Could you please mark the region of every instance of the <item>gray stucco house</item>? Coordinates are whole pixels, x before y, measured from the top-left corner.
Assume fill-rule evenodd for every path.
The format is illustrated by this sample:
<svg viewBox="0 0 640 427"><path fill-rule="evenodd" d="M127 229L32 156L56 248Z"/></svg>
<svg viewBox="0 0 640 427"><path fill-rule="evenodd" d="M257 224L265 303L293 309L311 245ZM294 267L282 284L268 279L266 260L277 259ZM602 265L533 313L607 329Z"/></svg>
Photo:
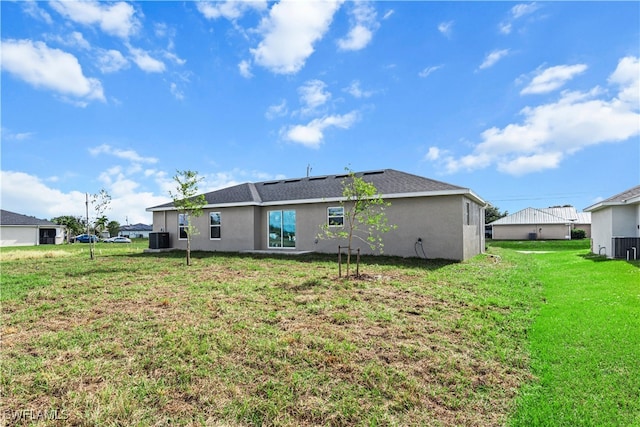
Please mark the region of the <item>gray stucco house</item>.
<svg viewBox="0 0 640 427"><path fill-rule="evenodd" d="M203 215L194 219L194 224L201 234L192 237L192 249L207 251L260 251L337 253L338 245L345 245L346 241L317 239L321 226L341 227L344 216L340 203L343 199L343 180L349 175L341 174L240 184L204 194L207 202ZM392 204L384 210L390 223L398 227L382 235L384 243L384 254L405 257L418 257L466 260L484 251L484 210L487 203L470 189L390 169L355 173L355 175L373 184L384 199ZM169 248L186 249L186 235L184 231L184 221L171 202L146 209L153 214L153 231L169 233ZM372 253L366 244L360 246L363 254Z"/></svg>
<svg viewBox="0 0 640 427"><path fill-rule="evenodd" d="M640 259L640 184L586 208L585 211L591 212L592 220L592 252L610 258L621 258Z"/></svg>
<svg viewBox="0 0 640 427"><path fill-rule="evenodd" d="M0 247L13 246L32 246L46 244L59 244L63 243L64 235L64 226L45 220L5 210L0 210Z"/></svg>

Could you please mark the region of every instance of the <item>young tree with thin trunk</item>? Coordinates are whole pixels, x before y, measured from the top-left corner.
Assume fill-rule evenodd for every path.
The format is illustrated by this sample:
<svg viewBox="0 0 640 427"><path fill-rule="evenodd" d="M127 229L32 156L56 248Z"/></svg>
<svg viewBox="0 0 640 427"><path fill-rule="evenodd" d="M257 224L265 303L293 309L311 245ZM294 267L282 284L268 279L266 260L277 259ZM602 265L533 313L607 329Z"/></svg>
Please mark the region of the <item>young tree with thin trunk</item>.
<svg viewBox="0 0 640 427"><path fill-rule="evenodd" d="M396 228L396 226L388 224L388 220L385 213L385 207L391 206L389 202L384 201L373 184L368 182L346 167L349 176L342 181L343 193L343 200L341 204L344 214L344 222L342 228L329 228L329 223L321 226L322 231L317 238L341 238L347 240L347 264L346 273L349 278L351 254L355 239L363 242L369 246L371 250L379 250L382 254L384 245L381 234Z"/></svg>
<svg viewBox="0 0 640 427"><path fill-rule="evenodd" d="M193 218L203 215L203 209L206 204L206 197L202 194L198 195L198 184L203 179L199 177L197 172L189 170L177 171L177 173L173 178L177 185L175 193L170 191L169 193L178 212L179 218L181 214L184 219L184 225L179 226L184 228L187 240L186 259L187 266L191 266L191 237L200 233L193 223Z"/></svg>
<svg viewBox="0 0 640 427"><path fill-rule="evenodd" d="M106 221L106 217L104 214L109 207L111 201L111 197L105 189L101 189L99 193L92 195L91 203L93 207L95 214L96 221L94 223L94 234L98 233L99 223ZM87 235L88 233L90 237L89 243L90 245L90 259L94 259L95 255L95 242L91 236L91 234L88 229ZM89 228L89 220L87 217L87 228Z"/></svg>

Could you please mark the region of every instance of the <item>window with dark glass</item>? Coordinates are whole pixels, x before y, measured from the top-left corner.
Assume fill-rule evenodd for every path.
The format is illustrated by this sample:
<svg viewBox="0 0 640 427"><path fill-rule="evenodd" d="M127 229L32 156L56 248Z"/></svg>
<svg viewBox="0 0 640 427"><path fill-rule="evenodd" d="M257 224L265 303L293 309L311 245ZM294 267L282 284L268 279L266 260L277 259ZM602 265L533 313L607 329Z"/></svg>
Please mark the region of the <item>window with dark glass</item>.
<svg viewBox="0 0 640 427"><path fill-rule="evenodd" d="M188 215L182 213L178 215L178 229L179 239L187 239L188 217Z"/></svg>
<svg viewBox="0 0 640 427"><path fill-rule="evenodd" d="M344 226L344 207L330 207L327 209L328 217L328 226L332 227Z"/></svg>
<svg viewBox="0 0 640 427"><path fill-rule="evenodd" d="M221 239L221 216L220 212L210 212L210 239Z"/></svg>

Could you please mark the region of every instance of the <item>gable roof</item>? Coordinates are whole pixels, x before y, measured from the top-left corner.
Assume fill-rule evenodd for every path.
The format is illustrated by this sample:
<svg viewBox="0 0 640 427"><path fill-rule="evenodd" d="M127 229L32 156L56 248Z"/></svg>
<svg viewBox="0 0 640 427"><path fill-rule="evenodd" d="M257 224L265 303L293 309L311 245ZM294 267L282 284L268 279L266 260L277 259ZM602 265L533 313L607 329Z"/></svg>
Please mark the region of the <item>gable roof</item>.
<svg viewBox="0 0 640 427"><path fill-rule="evenodd" d="M638 185L602 201L585 208L585 211L590 212L596 211L604 208L610 206L623 205L640 204L640 185Z"/></svg>
<svg viewBox="0 0 640 427"><path fill-rule="evenodd" d="M343 199L343 180L349 176L345 174L318 176L241 184L207 193L205 195L207 206L230 206L253 205L259 206L278 205L293 203L314 203L324 201L337 201ZM356 175L373 184L384 199L391 198L444 195L465 194L479 203L485 205L484 201L469 189L446 183L390 169L362 172L357 172ZM159 211L175 209L172 202L146 209L148 211Z"/></svg>
<svg viewBox="0 0 640 427"><path fill-rule="evenodd" d="M119 229L121 231L153 231L153 226L140 223L136 223L138 224L126 225L120 226Z"/></svg>
<svg viewBox="0 0 640 427"><path fill-rule="evenodd" d="M548 208L544 208L538 209L530 207L494 221L487 225L509 225L552 224L565 224L569 223L586 224L591 224L591 219L590 213L581 212L577 212L574 207Z"/></svg>
<svg viewBox="0 0 640 427"><path fill-rule="evenodd" d="M0 210L0 225L8 225L31 226L48 226L59 227L59 225L47 220L40 219L5 210Z"/></svg>
<svg viewBox="0 0 640 427"><path fill-rule="evenodd" d="M490 225L510 225L533 224L565 224L569 221L564 218L557 216L539 209L531 208L529 207L515 213L499 219L489 224Z"/></svg>

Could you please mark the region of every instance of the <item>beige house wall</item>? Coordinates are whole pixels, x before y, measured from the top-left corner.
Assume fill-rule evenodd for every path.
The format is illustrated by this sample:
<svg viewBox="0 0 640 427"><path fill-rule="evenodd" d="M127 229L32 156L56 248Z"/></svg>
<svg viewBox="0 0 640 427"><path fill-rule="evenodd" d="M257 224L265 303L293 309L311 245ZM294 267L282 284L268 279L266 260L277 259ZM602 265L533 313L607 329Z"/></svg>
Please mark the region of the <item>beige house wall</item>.
<svg viewBox="0 0 640 427"><path fill-rule="evenodd" d="M250 206L207 209L201 217L195 218L194 224L201 233L193 237L191 246L193 250L218 251L267 250L274 251L312 251L324 253L337 253L338 245L347 246L347 239L324 239L318 237L321 232L321 225L327 223L327 208L341 206L336 202L292 204L277 206ZM484 208L472 200L460 195L389 199L392 205L385 210L389 224L395 224L397 228L383 235L383 254L406 257L423 257L462 260L470 258L484 251ZM268 222L269 212L275 210L296 210L296 248L268 248ZM178 214L174 211L153 212L153 226L155 232L166 231L170 233L171 248L186 249L186 239L178 239ZM221 212L221 239L210 239L209 230L209 212ZM353 247L360 248L362 254L380 253L380 251L372 251L367 244L359 240L354 240ZM469 220L467 225L467 204L469 204ZM422 246L416 244L419 238Z"/></svg>
<svg viewBox="0 0 640 427"><path fill-rule="evenodd" d="M585 231L585 237L587 238L591 238L591 224L572 224L572 228L575 229L581 229Z"/></svg>
<svg viewBox="0 0 640 427"><path fill-rule="evenodd" d="M495 240L529 240L529 233L536 233L536 240L561 240L570 239L570 234L571 226L563 224L544 224L542 225L494 225L492 237Z"/></svg>
<svg viewBox="0 0 640 427"><path fill-rule="evenodd" d="M258 244L257 235L254 228L256 213L260 208L252 206L245 206L241 207L230 207L215 209L205 209L202 216L192 218L193 222L199 233L191 238L191 249L206 251L228 251L232 252L256 248ZM178 212L174 211L153 212L153 232L165 231L170 233L170 247L185 250L187 245L187 239L180 239L178 231ZM221 239L210 239L210 216L211 212L221 212Z"/></svg>

